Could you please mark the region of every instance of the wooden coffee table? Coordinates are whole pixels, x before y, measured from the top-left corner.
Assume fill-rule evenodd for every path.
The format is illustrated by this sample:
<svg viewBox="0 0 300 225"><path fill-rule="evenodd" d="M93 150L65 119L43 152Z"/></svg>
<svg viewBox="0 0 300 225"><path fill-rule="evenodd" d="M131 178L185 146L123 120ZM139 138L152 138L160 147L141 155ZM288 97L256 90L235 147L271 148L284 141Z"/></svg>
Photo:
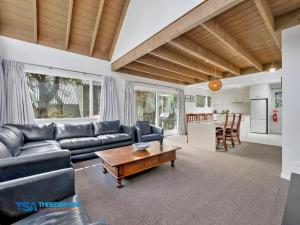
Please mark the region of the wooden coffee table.
<svg viewBox="0 0 300 225"><path fill-rule="evenodd" d="M96 155L101 158L102 162L103 173L107 173L108 170L117 180L117 187L119 188L123 187L122 179L133 174L137 173L170 161L173 168L175 166L174 162L176 159L176 150L180 149L180 147L173 146L164 144L162 145L158 142L152 142L151 146L145 150L141 151L135 151L132 146L127 146L108 150L96 152Z"/></svg>

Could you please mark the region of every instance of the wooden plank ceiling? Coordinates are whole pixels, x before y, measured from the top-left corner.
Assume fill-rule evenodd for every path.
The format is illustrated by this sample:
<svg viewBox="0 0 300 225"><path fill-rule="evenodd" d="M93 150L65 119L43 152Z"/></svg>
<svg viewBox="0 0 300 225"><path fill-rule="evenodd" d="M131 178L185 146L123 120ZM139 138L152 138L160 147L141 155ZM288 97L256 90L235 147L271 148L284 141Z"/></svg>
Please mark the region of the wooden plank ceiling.
<svg viewBox="0 0 300 225"><path fill-rule="evenodd" d="M119 59L112 63L112 69L118 71L134 75L183 84L191 84L204 82L216 78L224 78L258 72L268 70L272 64L279 68L281 67L281 33L282 29L296 25L300 23L300 0L208 0L203 3L123 56Z"/></svg>
<svg viewBox="0 0 300 225"><path fill-rule="evenodd" d="M0 35L6 36L51 47L65 50L106 60L110 60L117 40L117 38L130 0L0 0Z"/></svg>

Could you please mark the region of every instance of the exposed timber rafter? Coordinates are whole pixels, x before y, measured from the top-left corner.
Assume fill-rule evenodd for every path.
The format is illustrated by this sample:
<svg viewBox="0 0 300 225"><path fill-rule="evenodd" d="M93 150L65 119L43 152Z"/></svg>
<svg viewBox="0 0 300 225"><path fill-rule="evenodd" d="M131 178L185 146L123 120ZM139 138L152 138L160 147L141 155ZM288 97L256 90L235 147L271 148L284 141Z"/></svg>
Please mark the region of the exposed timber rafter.
<svg viewBox="0 0 300 225"><path fill-rule="evenodd" d="M260 71L263 71L263 67L261 63L253 56L252 56L250 52L246 49L236 40L221 26L218 23L215 19L212 19L202 24L202 27L217 38L220 41L233 51L234 51L240 54L243 58Z"/></svg>
<svg viewBox="0 0 300 225"><path fill-rule="evenodd" d="M96 19L93 31L92 36L89 52L90 56L94 55L93 54L96 38L97 38L98 30L101 18L102 13L105 0L100 0L97 13Z"/></svg>
<svg viewBox="0 0 300 225"><path fill-rule="evenodd" d="M264 22L276 45L281 52L281 43L277 36L277 35L274 28L274 18L270 7L268 2L265 0L254 0L254 2Z"/></svg>

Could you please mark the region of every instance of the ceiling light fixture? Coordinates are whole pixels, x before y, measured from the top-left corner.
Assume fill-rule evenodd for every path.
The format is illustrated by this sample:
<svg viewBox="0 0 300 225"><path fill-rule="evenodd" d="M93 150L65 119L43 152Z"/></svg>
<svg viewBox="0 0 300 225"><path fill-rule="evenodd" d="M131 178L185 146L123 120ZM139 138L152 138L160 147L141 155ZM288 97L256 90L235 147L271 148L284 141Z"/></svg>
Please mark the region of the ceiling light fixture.
<svg viewBox="0 0 300 225"><path fill-rule="evenodd" d="M272 63L269 69L267 70L272 73L276 71L277 70L276 65L275 67L273 60Z"/></svg>
<svg viewBox="0 0 300 225"><path fill-rule="evenodd" d="M220 79L216 79L216 66L215 69L215 73L214 80L209 81L208 86L211 91L217 91L221 89L222 87L222 81Z"/></svg>

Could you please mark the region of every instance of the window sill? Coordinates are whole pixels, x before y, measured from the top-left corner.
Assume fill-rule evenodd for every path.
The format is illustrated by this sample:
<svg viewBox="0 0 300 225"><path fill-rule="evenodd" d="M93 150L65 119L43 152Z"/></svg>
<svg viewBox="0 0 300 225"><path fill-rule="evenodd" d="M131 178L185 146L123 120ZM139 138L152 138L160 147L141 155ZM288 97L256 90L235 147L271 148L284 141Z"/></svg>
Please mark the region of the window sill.
<svg viewBox="0 0 300 225"><path fill-rule="evenodd" d="M95 117L91 117L93 118L55 118L39 119L35 119L36 123L40 124L45 123L53 122L62 123L76 123L91 122L99 120Z"/></svg>

